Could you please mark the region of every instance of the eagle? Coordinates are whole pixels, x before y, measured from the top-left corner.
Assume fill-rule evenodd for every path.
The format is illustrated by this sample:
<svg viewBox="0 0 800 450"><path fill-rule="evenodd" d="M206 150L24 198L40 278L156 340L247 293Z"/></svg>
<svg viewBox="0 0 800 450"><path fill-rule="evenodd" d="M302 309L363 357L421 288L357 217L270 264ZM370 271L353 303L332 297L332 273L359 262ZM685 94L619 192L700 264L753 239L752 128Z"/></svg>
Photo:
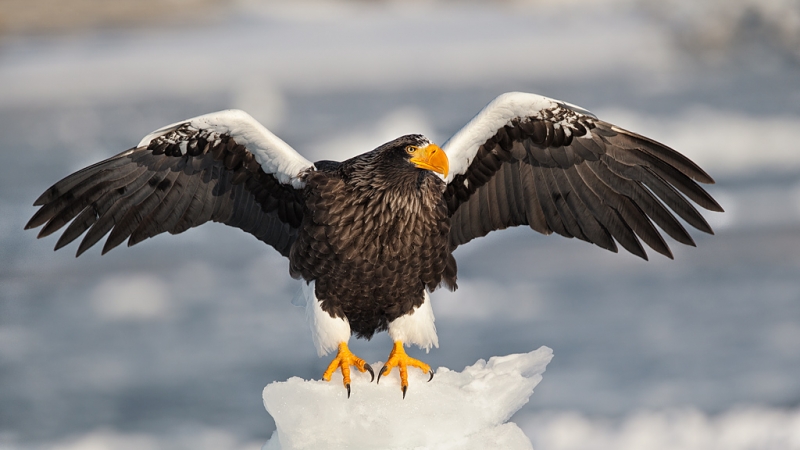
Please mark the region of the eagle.
<svg viewBox="0 0 800 450"><path fill-rule="evenodd" d="M314 344L320 356L337 351L322 378L328 380L339 369L349 398L352 368L375 375L371 366L348 350L350 336L369 339L377 332L387 331L394 344L377 380L398 368L404 398L408 387L408 367L416 367L433 377L430 365L408 356L403 347L412 344L428 350L439 344L428 294L439 287L457 288L456 248L496 230L525 224L536 232L580 239L616 253L620 247L647 261L643 243L659 254L674 258L659 229L681 244L696 245L679 219L704 233L714 233L694 204L711 211L724 211L698 183L713 184L714 180L694 162L666 145L599 119L589 111L569 103L529 93L508 92L496 98L440 147L420 134L405 135L346 161L309 161L242 110L227 110L196 117L160 128L144 137L135 147L65 177L44 192L33 204L40 207L24 228L42 227L37 237L45 237L69 224L54 246L56 251L86 233L76 250L79 256L108 234L102 254L127 241L128 247L164 232L177 234L212 220L248 232L289 259L289 275L304 281L301 289Z"/></svg>

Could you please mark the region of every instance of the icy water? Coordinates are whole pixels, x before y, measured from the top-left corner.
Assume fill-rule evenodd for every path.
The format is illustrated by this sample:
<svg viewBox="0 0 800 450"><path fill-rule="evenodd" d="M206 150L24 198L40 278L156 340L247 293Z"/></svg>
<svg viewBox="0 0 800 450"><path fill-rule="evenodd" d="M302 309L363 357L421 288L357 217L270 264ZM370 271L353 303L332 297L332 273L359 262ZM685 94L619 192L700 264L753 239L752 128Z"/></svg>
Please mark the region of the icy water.
<svg viewBox="0 0 800 450"><path fill-rule="evenodd" d="M800 408L800 152L795 137L800 121L800 71L796 63L761 48L756 56L746 52L719 66L706 65L668 46L669 39L645 32L650 21L633 13L593 24L599 47L626 44L630 60L617 54L607 66L590 54L581 62L552 48L556 29L541 17L534 32L513 12L467 11L445 21L432 50L407 41L391 48L398 58L418 57L410 71L432 67L430 81L392 72L376 59L381 43L359 39L386 25L390 35L404 29L397 19L362 17L367 24L330 43L331 23L298 20L293 16L240 17L208 27L207 31L105 32L67 38L6 41L0 52L0 211L0 444L13 448L62 443L102 430L183 446L203 435L208 449L262 444L275 429L260 400L265 384L293 376L318 378L329 361L315 355L302 310L290 304L298 285L288 277L288 263L274 251L239 230L212 223L178 236L159 236L131 248L119 248L102 257L97 247L75 260L75 243L54 254L55 237L36 241L34 232L21 230L36 208L29 206L43 190L66 174L132 146L151 129L199 114L232 107L246 108L309 159L343 158L366 151L400 134L423 131L440 144L497 94L511 90L535 92L579 104L607 119L675 146L700 162L719 182L708 188L728 212L707 215L717 235L694 234L698 248L673 247L674 262L651 253L650 263L556 236L545 237L523 228L496 233L458 249L460 291L433 294L441 348L412 354L434 365L460 369L480 358L551 347L555 355L525 412L573 411L598 417L618 418L641 410L689 407L718 415L744 404L781 409ZM471 56L498 47L498 60L533 51L538 38L551 60L498 74L470 64ZM493 41L459 42L460 23L507 20L512 24ZM353 350L369 361L384 360L391 346L387 336L379 335L369 342L353 342ZM243 56L261 49L281 67L247 63ZM270 46L271 38L282 33L292 38L279 50ZM221 67L212 63L221 49L234 46ZM286 67L315 69L306 82ZM576 38L560 43L568 50L582 48ZM192 74L188 88L181 80L181 71ZM447 14L434 9L431 22ZM565 66L564 76L550 66Z"/></svg>

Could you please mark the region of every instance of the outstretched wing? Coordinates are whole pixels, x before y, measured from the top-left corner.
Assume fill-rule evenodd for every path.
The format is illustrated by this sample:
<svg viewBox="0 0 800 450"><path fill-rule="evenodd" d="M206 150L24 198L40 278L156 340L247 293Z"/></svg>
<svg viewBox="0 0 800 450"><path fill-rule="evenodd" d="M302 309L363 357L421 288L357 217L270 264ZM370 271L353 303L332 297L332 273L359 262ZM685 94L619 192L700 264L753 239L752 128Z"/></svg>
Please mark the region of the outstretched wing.
<svg viewBox="0 0 800 450"><path fill-rule="evenodd" d="M639 239L661 254L672 258L672 253L654 224L678 242L694 246L694 241L672 212L700 231L714 234L707 222L686 197L705 209L722 212L720 205L696 183L714 183L713 179L689 159L664 145L601 120L582 108L538 95L523 93L506 93L495 99L443 146L449 158L451 170L445 195L451 215L450 243L453 248L496 230L518 225L526 225L546 235L554 232L569 238L575 237L615 252L617 242L630 252L642 258L648 259Z"/></svg>
<svg viewBox="0 0 800 450"><path fill-rule="evenodd" d="M48 236L72 221L55 245L56 251L89 230L76 251L78 256L110 232L103 249L104 254L127 239L130 246L163 232L176 234L209 221L221 222L244 230L287 256L301 223L303 208L301 190L305 184L300 175L313 165L247 114L237 110L228 110L197 117L162 128L145 137L136 147L72 174L52 186L34 202L41 207L24 228L29 229L44 225L38 237Z"/></svg>

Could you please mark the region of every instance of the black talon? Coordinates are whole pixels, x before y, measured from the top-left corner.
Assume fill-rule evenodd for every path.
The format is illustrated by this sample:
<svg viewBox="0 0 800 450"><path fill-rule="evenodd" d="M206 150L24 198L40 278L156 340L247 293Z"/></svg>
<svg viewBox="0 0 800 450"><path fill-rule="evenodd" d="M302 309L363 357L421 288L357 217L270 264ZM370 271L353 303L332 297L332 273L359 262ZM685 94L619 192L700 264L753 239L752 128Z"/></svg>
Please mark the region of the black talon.
<svg viewBox="0 0 800 450"><path fill-rule="evenodd" d="M387 367L384 365L379 372L378 375L376 384L379 384L380 379L384 372Z"/></svg>
<svg viewBox="0 0 800 450"><path fill-rule="evenodd" d="M428 381L429 382L433 379L434 375L434 373L432 369L430 370L429 371L430 377Z"/></svg>
<svg viewBox="0 0 800 450"><path fill-rule="evenodd" d="M408 386L402 386L403 398L404 399L406 395L407 387Z"/></svg>
<svg viewBox="0 0 800 450"><path fill-rule="evenodd" d="M374 371L368 363L365 363L364 368L370 373L371 377L371 378L370 382L374 381L375 377Z"/></svg>
<svg viewBox="0 0 800 450"><path fill-rule="evenodd" d="M347 395L348 399L350 398L351 390L349 382L348 384L345 384L346 389L347 391Z"/></svg>

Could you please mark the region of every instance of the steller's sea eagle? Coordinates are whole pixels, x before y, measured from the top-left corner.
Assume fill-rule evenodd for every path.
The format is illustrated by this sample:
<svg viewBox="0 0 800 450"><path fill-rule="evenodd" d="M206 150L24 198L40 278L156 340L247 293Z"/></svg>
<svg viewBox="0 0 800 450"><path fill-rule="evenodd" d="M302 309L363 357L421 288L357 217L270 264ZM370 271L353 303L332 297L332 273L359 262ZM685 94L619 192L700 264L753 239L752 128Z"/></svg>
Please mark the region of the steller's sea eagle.
<svg viewBox="0 0 800 450"><path fill-rule="evenodd" d="M606 122L577 106L529 93L508 93L498 96L440 148L422 135L406 135L344 162L310 162L243 111L228 110L201 116L155 130L131 149L72 174L53 185L33 203L41 207L26 225L26 230L44 225L38 236L45 237L70 223L55 245L57 250L87 232L76 251L78 256L110 232L103 254L127 240L129 246L164 232L175 234L213 220L247 231L289 259L291 277L301 278L313 340L320 357L336 349L338 353L322 377L327 380L339 368L350 396L350 367L375 375L371 367L347 349L351 334L369 339L375 332L386 331L395 343L378 379L398 366L405 397L408 365L433 374L428 365L405 354L404 343L428 349L439 345L428 293L442 285L456 290L456 263L451 253L459 246L495 230L524 224L539 232L578 238L616 253L618 244L634 255L648 259L640 240L671 259L671 252L656 226L681 244L695 244L675 215L704 233L714 232L689 200L708 210L723 211L719 204L696 183L714 183L713 179L689 159L662 144Z"/></svg>

